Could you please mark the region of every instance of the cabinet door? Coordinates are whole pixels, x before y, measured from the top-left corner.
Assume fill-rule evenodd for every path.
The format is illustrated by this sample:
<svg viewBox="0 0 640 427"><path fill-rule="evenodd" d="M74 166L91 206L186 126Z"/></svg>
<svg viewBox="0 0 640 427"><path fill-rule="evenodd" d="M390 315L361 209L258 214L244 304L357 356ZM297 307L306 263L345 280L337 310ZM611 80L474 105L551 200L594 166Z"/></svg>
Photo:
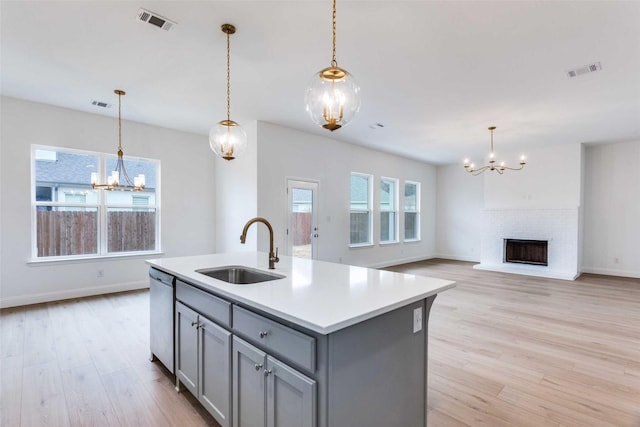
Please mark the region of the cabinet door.
<svg viewBox="0 0 640 427"><path fill-rule="evenodd" d="M175 328L176 350L176 361L175 359L177 380L187 388L194 396L198 396L198 331L197 327L198 318L198 314L194 311L180 303L176 302L176 309Z"/></svg>
<svg viewBox="0 0 640 427"><path fill-rule="evenodd" d="M233 427L265 427L265 374L266 354L257 348L234 336L233 341L233 382L234 386L233 395Z"/></svg>
<svg viewBox="0 0 640 427"><path fill-rule="evenodd" d="M267 402L267 427L316 427L316 382L274 358L267 356Z"/></svg>
<svg viewBox="0 0 640 427"><path fill-rule="evenodd" d="M230 427L231 403L231 333L220 327L200 314L199 321L200 352L199 365L199 399L202 404L214 417L222 427Z"/></svg>

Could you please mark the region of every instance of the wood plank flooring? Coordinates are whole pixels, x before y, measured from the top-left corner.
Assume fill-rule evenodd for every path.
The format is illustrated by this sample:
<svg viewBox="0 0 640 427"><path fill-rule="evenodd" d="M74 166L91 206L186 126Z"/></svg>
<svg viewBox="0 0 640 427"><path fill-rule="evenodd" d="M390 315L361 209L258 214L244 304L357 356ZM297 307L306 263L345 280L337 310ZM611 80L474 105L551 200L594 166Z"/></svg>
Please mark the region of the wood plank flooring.
<svg viewBox="0 0 640 427"><path fill-rule="evenodd" d="M0 310L0 427L71 426L217 426L214 419L206 413L189 393L177 393L169 373L158 364L149 361L149 293L146 290Z"/></svg>
<svg viewBox="0 0 640 427"><path fill-rule="evenodd" d="M429 327L429 426L511 426L640 427L640 280L591 275L584 275L574 282L472 270L472 263L441 260L431 260L395 267L391 270L455 280L458 287L438 295L432 308Z"/></svg>
<svg viewBox="0 0 640 427"><path fill-rule="evenodd" d="M471 263L441 260L432 260L395 267L390 270L456 280L457 287L438 296L430 313L429 340L429 427L489 426L640 427L640 280L586 275L573 282L473 270ZM176 393L170 375L156 363L149 362L149 313L148 290L0 310L0 426L218 426L188 392Z"/></svg>

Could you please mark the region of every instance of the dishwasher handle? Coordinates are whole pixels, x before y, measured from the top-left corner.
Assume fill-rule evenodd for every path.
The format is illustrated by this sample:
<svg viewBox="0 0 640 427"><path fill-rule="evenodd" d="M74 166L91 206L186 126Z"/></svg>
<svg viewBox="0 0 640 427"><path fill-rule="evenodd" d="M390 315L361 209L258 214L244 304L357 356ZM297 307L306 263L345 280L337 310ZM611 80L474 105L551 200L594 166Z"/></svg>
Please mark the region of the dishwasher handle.
<svg viewBox="0 0 640 427"><path fill-rule="evenodd" d="M174 285L175 277L171 275L153 268L149 268L149 274L150 278L160 282L168 286L172 286Z"/></svg>

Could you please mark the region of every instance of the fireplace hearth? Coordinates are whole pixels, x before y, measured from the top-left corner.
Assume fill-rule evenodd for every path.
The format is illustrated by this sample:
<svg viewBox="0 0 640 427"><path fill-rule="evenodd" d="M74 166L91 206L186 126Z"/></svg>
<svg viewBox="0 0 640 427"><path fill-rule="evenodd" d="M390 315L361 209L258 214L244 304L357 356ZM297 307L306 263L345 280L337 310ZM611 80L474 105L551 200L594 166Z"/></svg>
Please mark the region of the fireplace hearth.
<svg viewBox="0 0 640 427"><path fill-rule="evenodd" d="M526 264L544 266L548 266L548 241L544 240L505 239L504 240L504 256L503 261L506 263L511 263Z"/></svg>

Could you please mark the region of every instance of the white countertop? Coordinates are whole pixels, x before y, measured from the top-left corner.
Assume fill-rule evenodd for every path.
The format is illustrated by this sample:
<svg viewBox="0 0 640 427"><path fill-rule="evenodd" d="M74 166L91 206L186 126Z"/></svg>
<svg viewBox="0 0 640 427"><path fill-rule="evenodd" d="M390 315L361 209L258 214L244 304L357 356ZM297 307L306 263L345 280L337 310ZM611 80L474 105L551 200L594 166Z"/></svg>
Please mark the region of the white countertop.
<svg viewBox="0 0 640 427"><path fill-rule="evenodd" d="M322 334L328 334L433 295L455 286L452 281L428 277L333 263L281 256L274 270L268 270L268 253L256 252L240 252L147 260L147 263L186 281L196 284L217 294L258 309L280 318ZM219 267L230 265L240 265L282 275L286 278L256 284L234 285L194 272L199 269Z"/></svg>

